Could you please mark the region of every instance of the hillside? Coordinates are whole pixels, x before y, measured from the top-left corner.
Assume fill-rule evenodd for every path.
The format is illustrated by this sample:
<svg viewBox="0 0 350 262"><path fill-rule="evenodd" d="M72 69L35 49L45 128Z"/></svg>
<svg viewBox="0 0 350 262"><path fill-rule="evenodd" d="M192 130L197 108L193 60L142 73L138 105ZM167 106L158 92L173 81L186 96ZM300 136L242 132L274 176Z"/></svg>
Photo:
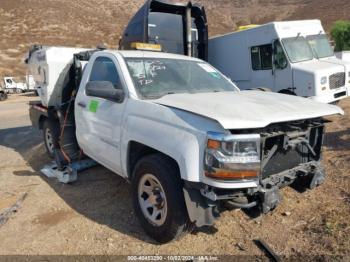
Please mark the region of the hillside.
<svg viewBox="0 0 350 262"><path fill-rule="evenodd" d="M35 43L50 45L81 46L93 47L102 42L107 44L111 48L116 48L122 30L132 16L144 2L140 0L92 0L88 1L78 0L73 1L65 0L0 0L0 76L7 75L21 76L25 74L25 67L22 61L29 46ZM235 30L238 25L252 23L263 23L275 20L286 20L297 19L320 18L328 30L335 20L342 19L349 19L350 1L346 0L336 0L332 1L322 0L246 0L199 0L193 2L198 2L206 7L209 23L210 35L225 33Z"/></svg>

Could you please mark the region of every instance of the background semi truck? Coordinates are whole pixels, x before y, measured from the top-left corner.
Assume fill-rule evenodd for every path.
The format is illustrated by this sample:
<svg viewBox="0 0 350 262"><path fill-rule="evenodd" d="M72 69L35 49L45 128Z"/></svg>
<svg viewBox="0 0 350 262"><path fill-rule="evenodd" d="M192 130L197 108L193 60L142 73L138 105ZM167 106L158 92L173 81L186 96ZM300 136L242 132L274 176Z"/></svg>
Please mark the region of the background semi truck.
<svg viewBox="0 0 350 262"><path fill-rule="evenodd" d="M322 164L322 144L325 125L324 116L344 113L337 107L293 96L257 91L240 91L231 81L210 65L201 60L180 55L159 52L86 50L58 47L44 47L36 46L30 50L27 62L40 89L40 101L30 103L30 116L33 126L43 130L43 137L48 154L56 159L57 169L66 172L73 165L88 157L131 182L134 208L144 230L154 239L163 243L176 239L196 226L212 225L220 213L222 206L227 205L236 208L251 208L264 213L274 210L281 200L279 189L284 186L298 184L304 188L314 188L324 182L325 174Z"/></svg>
<svg viewBox="0 0 350 262"><path fill-rule="evenodd" d="M159 45L161 51L170 53L181 54L199 58L203 60L207 60L208 51L207 47L208 43L208 28L206 15L204 7L194 4L190 1L186 3L173 3L168 1L154 0L147 0L145 3L130 21L125 30L121 38L119 45L119 49L124 50L130 50L136 48L135 42Z"/></svg>
<svg viewBox="0 0 350 262"><path fill-rule="evenodd" d="M306 20L303 21L274 22L244 30L235 32L220 36L214 37L209 40L209 62L230 78L242 89L252 89L262 87L266 87L276 92L308 97L320 102L331 103L346 97L350 87L350 63L336 58L322 26L320 20Z"/></svg>

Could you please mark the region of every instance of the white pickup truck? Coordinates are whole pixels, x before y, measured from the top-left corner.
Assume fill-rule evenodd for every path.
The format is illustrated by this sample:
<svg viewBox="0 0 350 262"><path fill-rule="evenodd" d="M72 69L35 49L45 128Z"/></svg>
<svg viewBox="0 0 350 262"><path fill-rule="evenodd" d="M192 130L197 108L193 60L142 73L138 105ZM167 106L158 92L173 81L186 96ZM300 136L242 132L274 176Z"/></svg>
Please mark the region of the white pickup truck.
<svg viewBox="0 0 350 262"><path fill-rule="evenodd" d="M58 148L68 162L80 157L82 153L131 182L134 208L144 230L153 238L162 243L175 239L195 226L212 225L220 213L220 208L224 202L236 208L255 208L264 213L274 209L281 200L279 188L295 183L312 189L324 181L325 173L321 163L325 116L344 113L339 107L309 100L304 98L260 91L241 91L227 78L210 65L201 60L180 55L157 52L131 51L105 51L75 54L70 63L73 67L68 71L77 73L76 89L72 91L72 97L58 105L44 105L40 102L31 104L30 113L33 126L43 129L45 144L51 156ZM36 63L45 63L49 71L51 61L42 61L50 58L49 49L38 48L32 51L28 63L34 68ZM78 59L84 59L89 62L79 64ZM71 147L75 138L76 146ZM57 59L62 59L63 55L59 55Z"/></svg>

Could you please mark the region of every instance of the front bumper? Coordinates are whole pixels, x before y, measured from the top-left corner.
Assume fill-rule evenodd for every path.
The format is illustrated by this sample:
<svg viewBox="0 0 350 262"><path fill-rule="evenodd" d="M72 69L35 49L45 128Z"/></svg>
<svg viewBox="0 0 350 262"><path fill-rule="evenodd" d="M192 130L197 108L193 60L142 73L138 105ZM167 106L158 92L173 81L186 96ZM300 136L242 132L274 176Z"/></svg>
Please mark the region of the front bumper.
<svg viewBox="0 0 350 262"><path fill-rule="evenodd" d="M312 99L318 102L327 103L332 103L340 100L350 95L350 86L348 87L343 87L336 90L332 90L331 92L327 92L321 95L309 97Z"/></svg>
<svg viewBox="0 0 350 262"><path fill-rule="evenodd" d="M195 223L197 227L208 225L213 225L214 221L220 214L219 208L223 202L235 208L243 208L254 209L260 213L266 213L277 207L281 200L279 189L290 185L300 192L304 191L307 189L313 189L323 183L325 179L325 173L320 161L314 161L308 163L302 164L290 170L277 174L273 175L261 180L256 188L248 188L226 189L213 187L200 183L185 183L184 192L185 200L189 215L191 221Z"/></svg>

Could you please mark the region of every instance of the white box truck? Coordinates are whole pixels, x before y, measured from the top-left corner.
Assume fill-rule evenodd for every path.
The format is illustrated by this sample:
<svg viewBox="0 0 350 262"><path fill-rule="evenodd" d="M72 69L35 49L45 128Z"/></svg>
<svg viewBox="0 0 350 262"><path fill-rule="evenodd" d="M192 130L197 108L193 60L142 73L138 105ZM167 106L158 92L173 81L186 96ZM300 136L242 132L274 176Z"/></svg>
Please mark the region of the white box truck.
<svg viewBox="0 0 350 262"><path fill-rule="evenodd" d="M35 82L32 75L26 75L25 77L26 81L25 83L23 82L17 82L14 77L4 77L3 80L4 85L3 89L8 93L23 93L33 91L35 91Z"/></svg>
<svg viewBox="0 0 350 262"><path fill-rule="evenodd" d="M336 58L319 19L300 21L274 22L244 30L235 32L220 36L214 37L209 40L209 62L230 78L242 89L253 89L265 86L275 92L308 97L320 102L331 103L346 97L350 87L350 63Z"/></svg>
<svg viewBox="0 0 350 262"><path fill-rule="evenodd" d="M43 130L43 138L49 155L55 155L58 162L73 163L85 155L111 170L131 183L134 208L142 226L149 235L158 241L164 243L177 238L195 226L212 225L220 213L220 207L225 203L236 208L254 208L264 213L274 209L281 200L279 188L295 183L311 189L324 182L325 174L322 164L322 144L325 126L324 116L344 113L339 107L307 100L303 98L259 91L241 91L220 72L204 61L186 56L160 52L95 50L82 52L78 49L55 47L36 47L31 49L27 62L35 78L40 82L40 101L30 103L30 116L33 126ZM42 72L41 77L34 74L42 67L46 73Z"/></svg>
<svg viewBox="0 0 350 262"><path fill-rule="evenodd" d="M335 54L337 58L342 60L350 62L350 51L342 51L340 52L336 52Z"/></svg>
<svg viewBox="0 0 350 262"><path fill-rule="evenodd" d="M21 82L17 82L14 78L15 77L9 77L7 76L3 78L4 88L5 89L7 93L23 93L27 91L27 87L25 83Z"/></svg>

